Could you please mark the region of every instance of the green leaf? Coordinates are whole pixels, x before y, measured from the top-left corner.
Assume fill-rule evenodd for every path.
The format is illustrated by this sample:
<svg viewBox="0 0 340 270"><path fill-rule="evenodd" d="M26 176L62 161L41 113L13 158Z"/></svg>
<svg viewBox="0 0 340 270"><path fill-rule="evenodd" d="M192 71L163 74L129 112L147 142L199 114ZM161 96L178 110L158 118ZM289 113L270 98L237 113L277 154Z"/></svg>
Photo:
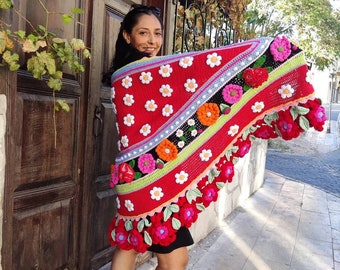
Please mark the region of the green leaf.
<svg viewBox="0 0 340 270"><path fill-rule="evenodd" d="M67 41L64 39L55 37L55 38L52 39L52 42L59 44L65 43Z"/></svg>
<svg viewBox="0 0 340 270"><path fill-rule="evenodd" d="M172 218L172 226L175 230L179 230L181 226L181 224L180 220L179 220L176 218Z"/></svg>
<svg viewBox="0 0 340 270"><path fill-rule="evenodd" d="M240 158L236 157L234 157L232 161L235 166L238 162Z"/></svg>
<svg viewBox="0 0 340 270"><path fill-rule="evenodd" d="M126 231L129 231L133 229L132 221L130 220L126 220L125 223L125 227Z"/></svg>
<svg viewBox="0 0 340 270"><path fill-rule="evenodd" d="M62 16L62 20L65 24L69 24L73 21L73 17L69 14L63 14Z"/></svg>
<svg viewBox="0 0 340 270"><path fill-rule="evenodd" d="M201 197L202 195L202 193L196 188L188 190L187 194L186 192L186 197L189 203L190 203L198 197Z"/></svg>
<svg viewBox="0 0 340 270"><path fill-rule="evenodd" d="M32 56L32 57L28 59L27 64L27 70L31 73L32 73L34 78L41 80L42 80L42 76L46 73L45 66L40 62L38 57L36 56Z"/></svg>
<svg viewBox="0 0 340 270"><path fill-rule="evenodd" d="M76 50L76 51L85 49L85 45L83 40L74 38L73 37L70 43L71 47L75 50Z"/></svg>
<svg viewBox="0 0 340 270"><path fill-rule="evenodd" d="M218 176L220 173L221 172L216 169L218 168L213 167L208 173L208 182L211 183L213 182L214 178Z"/></svg>
<svg viewBox="0 0 340 270"><path fill-rule="evenodd" d="M299 114L298 114L297 110L293 109L295 108L293 106L290 110L290 114L291 114L293 120L295 121L297 118Z"/></svg>
<svg viewBox="0 0 340 270"><path fill-rule="evenodd" d="M166 207L165 208L163 213L164 215L164 221L166 221L170 218L173 213L175 213L179 212L179 206L175 204L172 204Z"/></svg>
<svg viewBox="0 0 340 270"><path fill-rule="evenodd" d="M205 205L204 207L203 203L198 203L197 202L196 207L199 211L204 211L205 209Z"/></svg>
<svg viewBox="0 0 340 270"><path fill-rule="evenodd" d="M57 91L60 91L62 86L62 82L61 79L57 78L50 77L47 84L48 84L48 87Z"/></svg>
<svg viewBox="0 0 340 270"><path fill-rule="evenodd" d="M42 25L38 25L38 29L42 32L45 33L46 31L46 27Z"/></svg>
<svg viewBox="0 0 340 270"><path fill-rule="evenodd" d="M137 227L138 231L140 232L144 229L145 225L144 219L142 219L138 222Z"/></svg>
<svg viewBox="0 0 340 270"><path fill-rule="evenodd" d="M19 56L20 55L16 54L17 53L11 54L11 52L7 50L7 51L4 52L2 56L3 60L9 65L10 71L15 71L19 69L20 67L19 62L18 64Z"/></svg>
<svg viewBox="0 0 340 270"><path fill-rule="evenodd" d="M152 239L148 232L146 231L144 231L144 239L145 243L149 245L150 247L152 244Z"/></svg>
<svg viewBox="0 0 340 270"><path fill-rule="evenodd" d="M67 111L65 112L69 112L70 110L70 106L69 108L68 102L67 104L64 100L58 99L56 101L62 110Z"/></svg>
<svg viewBox="0 0 340 270"><path fill-rule="evenodd" d="M136 164L136 163L135 159L132 159L129 163L129 165L132 167L130 168L134 168Z"/></svg>
<svg viewBox="0 0 340 270"><path fill-rule="evenodd" d="M266 67L267 72L269 73L273 71L273 67Z"/></svg>
<svg viewBox="0 0 340 270"><path fill-rule="evenodd" d="M0 9L9 9L13 7L13 5L12 0L0 0Z"/></svg>
<svg viewBox="0 0 340 270"><path fill-rule="evenodd" d="M300 116L299 120L299 124L302 129L306 131L310 128L310 125L308 119L304 116Z"/></svg>
<svg viewBox="0 0 340 270"><path fill-rule="evenodd" d="M88 49L84 49L83 52L84 57L88 59L91 59L91 54L89 50Z"/></svg>
<svg viewBox="0 0 340 270"><path fill-rule="evenodd" d="M269 126L271 126L272 121L279 119L277 118L279 117L277 112L275 112L269 115L266 115L264 118L264 122Z"/></svg>
<svg viewBox="0 0 340 270"><path fill-rule="evenodd" d="M264 55L261 56L261 57L256 60L253 66L254 68L258 67L262 67L266 60L266 56Z"/></svg>
<svg viewBox="0 0 340 270"><path fill-rule="evenodd" d="M151 226L151 222L146 218L144 218L144 222L146 227L150 227Z"/></svg>
<svg viewBox="0 0 340 270"><path fill-rule="evenodd" d="M216 182L216 187L217 185L218 189L222 189L225 185L225 183L223 182Z"/></svg>
<svg viewBox="0 0 340 270"><path fill-rule="evenodd" d="M24 39L26 35L26 32L22 30L18 30L20 31L16 31L15 33L19 38Z"/></svg>
<svg viewBox="0 0 340 270"><path fill-rule="evenodd" d="M71 8L71 12L75 14L83 14L84 12L82 9L78 8Z"/></svg>
<svg viewBox="0 0 340 270"><path fill-rule="evenodd" d="M171 217L172 213L172 211L167 207L166 207L163 212L164 220L165 221L166 221Z"/></svg>
<svg viewBox="0 0 340 270"><path fill-rule="evenodd" d="M226 104L222 103L218 106L220 107L220 111L223 113L225 113L226 110L230 108L230 106Z"/></svg>
<svg viewBox="0 0 340 270"><path fill-rule="evenodd" d="M111 236L114 241L115 239L116 231L114 230L111 231Z"/></svg>
<svg viewBox="0 0 340 270"><path fill-rule="evenodd" d="M301 114L299 115L304 115L308 113L309 113L310 110L309 109L302 106L295 106L290 109L296 111L296 113Z"/></svg>
<svg viewBox="0 0 340 270"><path fill-rule="evenodd" d="M180 209L178 205L176 204L172 204L168 206L170 210L174 213L180 212L179 211Z"/></svg>
<svg viewBox="0 0 340 270"><path fill-rule="evenodd" d="M135 172L134 174L134 178L135 180L141 178L142 177L142 173L140 172Z"/></svg>
<svg viewBox="0 0 340 270"><path fill-rule="evenodd" d="M245 92L249 90L250 89L252 88L248 85L246 84L244 84L243 89Z"/></svg>

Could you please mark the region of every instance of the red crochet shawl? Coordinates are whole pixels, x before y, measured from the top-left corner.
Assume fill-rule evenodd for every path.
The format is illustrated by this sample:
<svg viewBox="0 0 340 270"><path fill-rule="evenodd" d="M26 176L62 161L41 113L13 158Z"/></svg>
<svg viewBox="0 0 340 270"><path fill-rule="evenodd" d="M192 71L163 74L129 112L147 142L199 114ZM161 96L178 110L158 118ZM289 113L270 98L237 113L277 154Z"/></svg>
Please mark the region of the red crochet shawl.
<svg viewBox="0 0 340 270"><path fill-rule="evenodd" d="M111 244L127 250L132 249L142 253L152 244L168 245L176 239L176 231L182 226L189 227L196 221L198 215L218 197L218 192L227 182L231 182L234 174L234 163L248 152L252 141L255 137L267 139L279 136L285 139L294 138L312 126L320 131L325 121L325 112L318 99L313 99L314 91L312 86L308 81L308 70L302 51L283 36L275 39L262 38L208 50L161 57L131 63L113 74L112 81L112 99L117 118L120 151L112 168L112 185L117 191L117 215L110 224L109 237Z"/></svg>

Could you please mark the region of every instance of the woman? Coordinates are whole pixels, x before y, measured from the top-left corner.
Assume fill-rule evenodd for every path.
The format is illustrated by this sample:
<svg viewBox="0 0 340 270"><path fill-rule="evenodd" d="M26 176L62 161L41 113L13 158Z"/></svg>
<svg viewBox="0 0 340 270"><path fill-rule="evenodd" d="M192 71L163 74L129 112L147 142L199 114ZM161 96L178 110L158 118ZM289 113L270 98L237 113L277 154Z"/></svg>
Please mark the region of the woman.
<svg viewBox="0 0 340 270"><path fill-rule="evenodd" d="M160 51L163 41L163 31L162 22L160 16L160 10L154 7L150 7L137 5L133 5L131 10L125 17L122 23L116 44L116 51L112 69L117 70L129 63L146 57L155 57ZM147 249L156 254L158 261L158 270L178 270L185 269L188 262L188 254L186 246L193 245L193 240L188 229L182 228L177 234L176 240L171 244L167 246L158 245L153 245ZM125 250L116 248L112 262L112 270L125 270L134 269L135 265L135 260L138 253L133 250Z"/></svg>
<svg viewBox="0 0 340 270"><path fill-rule="evenodd" d="M137 252L154 251L158 259L158 270L168 269L175 270L184 270L188 262L187 246L192 244L192 238L188 230L206 208L217 200L218 192L226 183L232 181L234 174L234 164L249 151L253 137L268 139L280 136L284 139L293 139L310 126L321 127L324 122L324 114L319 101L313 100L314 92L312 85L306 79L307 68L303 52L285 37L261 38L203 51L156 57L162 44L162 25L155 9L142 6L133 9L124 20L117 45L114 67L119 69L112 76L112 96L119 133L118 144L120 150L112 167L112 186L116 185L117 197L117 215L110 224L109 237L111 244L119 247L114 254L112 269L133 269Z"/></svg>

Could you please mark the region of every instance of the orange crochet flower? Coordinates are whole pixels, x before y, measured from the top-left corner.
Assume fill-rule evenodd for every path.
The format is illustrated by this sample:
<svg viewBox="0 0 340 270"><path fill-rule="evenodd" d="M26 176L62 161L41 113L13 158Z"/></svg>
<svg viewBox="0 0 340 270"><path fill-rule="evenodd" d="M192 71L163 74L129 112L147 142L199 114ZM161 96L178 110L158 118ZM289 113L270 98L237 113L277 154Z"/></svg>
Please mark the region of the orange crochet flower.
<svg viewBox="0 0 340 270"><path fill-rule="evenodd" d="M215 123L217 120L219 116L220 112L218 105L214 103L205 103L200 107L198 108L197 113L198 120L204 125L207 126L209 126Z"/></svg>
<svg viewBox="0 0 340 270"><path fill-rule="evenodd" d="M168 139L164 139L156 148L156 152L161 159L165 161L169 161L173 160L177 157L178 151L177 147L170 141Z"/></svg>

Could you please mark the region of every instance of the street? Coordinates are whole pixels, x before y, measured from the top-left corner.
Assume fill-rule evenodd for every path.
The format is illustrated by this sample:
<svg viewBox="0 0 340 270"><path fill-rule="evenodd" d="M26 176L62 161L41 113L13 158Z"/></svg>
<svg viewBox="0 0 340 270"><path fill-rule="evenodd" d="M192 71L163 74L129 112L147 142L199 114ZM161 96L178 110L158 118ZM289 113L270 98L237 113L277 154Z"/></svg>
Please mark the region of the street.
<svg viewBox="0 0 340 270"><path fill-rule="evenodd" d="M340 197L340 149L326 153L319 151L317 145L313 145L316 147L309 147L314 142L308 141L302 137L297 139L299 143L294 145L294 140L290 141L280 141L278 148L274 141L274 143L269 143L266 162L266 169L280 174L286 177L312 185L336 196ZM331 113L329 112L329 106L325 106L328 117L331 114L331 121L337 121L340 111L340 104L332 104ZM330 132L339 134L339 130L332 130Z"/></svg>

